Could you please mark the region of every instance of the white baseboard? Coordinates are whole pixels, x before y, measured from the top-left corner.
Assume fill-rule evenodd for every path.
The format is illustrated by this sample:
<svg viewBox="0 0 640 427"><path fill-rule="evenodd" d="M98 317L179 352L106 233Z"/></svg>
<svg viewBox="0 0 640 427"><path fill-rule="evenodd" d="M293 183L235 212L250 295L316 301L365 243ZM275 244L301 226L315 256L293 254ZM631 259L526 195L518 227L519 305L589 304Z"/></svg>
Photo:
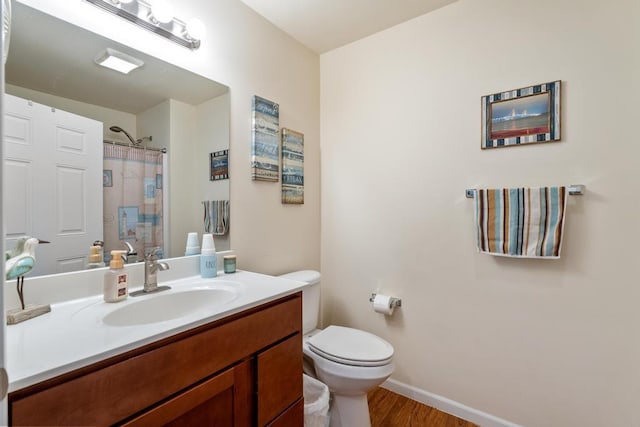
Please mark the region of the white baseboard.
<svg viewBox="0 0 640 427"><path fill-rule="evenodd" d="M390 378L380 386L384 388L401 395L457 417L475 423L482 427L521 427L516 424L467 406L447 398L398 381Z"/></svg>

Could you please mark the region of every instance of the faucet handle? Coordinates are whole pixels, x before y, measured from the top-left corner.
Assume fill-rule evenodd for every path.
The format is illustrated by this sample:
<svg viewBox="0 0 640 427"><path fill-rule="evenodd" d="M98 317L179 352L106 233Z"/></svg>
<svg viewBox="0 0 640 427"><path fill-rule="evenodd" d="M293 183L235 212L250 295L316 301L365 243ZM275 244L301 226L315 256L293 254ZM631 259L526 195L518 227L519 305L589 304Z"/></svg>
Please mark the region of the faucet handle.
<svg viewBox="0 0 640 427"><path fill-rule="evenodd" d="M158 251L159 253L161 249L160 247L156 247L152 249L146 257L147 260L150 261L154 261L158 259L158 255L157 257Z"/></svg>

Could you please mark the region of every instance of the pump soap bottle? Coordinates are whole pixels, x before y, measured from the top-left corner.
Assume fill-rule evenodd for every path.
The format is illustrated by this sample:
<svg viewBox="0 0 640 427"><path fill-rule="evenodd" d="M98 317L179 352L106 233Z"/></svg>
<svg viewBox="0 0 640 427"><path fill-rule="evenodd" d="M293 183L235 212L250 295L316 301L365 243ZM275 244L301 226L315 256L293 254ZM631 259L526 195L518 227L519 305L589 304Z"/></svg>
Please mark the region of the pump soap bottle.
<svg viewBox="0 0 640 427"><path fill-rule="evenodd" d="M203 234L202 246L201 250L200 261L200 270L202 278L212 278L217 276L217 259L215 245L214 240L212 234Z"/></svg>
<svg viewBox="0 0 640 427"><path fill-rule="evenodd" d="M103 297L106 302L118 302L127 298L128 294L128 275L124 269L124 263L122 257L127 251L121 250L112 250L111 253L110 269L106 272L104 276Z"/></svg>
<svg viewBox="0 0 640 427"><path fill-rule="evenodd" d="M90 247L88 259L88 263L86 267L88 269L100 268L105 267L105 263L103 262L102 247L98 245L94 245Z"/></svg>

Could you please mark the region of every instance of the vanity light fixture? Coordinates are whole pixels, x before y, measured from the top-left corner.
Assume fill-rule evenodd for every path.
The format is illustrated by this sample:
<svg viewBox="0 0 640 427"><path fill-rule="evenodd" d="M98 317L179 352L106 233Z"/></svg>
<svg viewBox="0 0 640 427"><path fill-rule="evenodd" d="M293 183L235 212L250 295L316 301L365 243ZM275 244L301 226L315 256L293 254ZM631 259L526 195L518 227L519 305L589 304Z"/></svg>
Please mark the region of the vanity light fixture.
<svg viewBox="0 0 640 427"><path fill-rule="evenodd" d="M151 12L149 17L151 21L157 24L168 24L174 19L173 10L170 3L165 0L149 0L151 8Z"/></svg>
<svg viewBox="0 0 640 427"><path fill-rule="evenodd" d="M109 48L100 53L94 60L96 64L109 68L122 73L127 74L133 70L144 65L143 61L113 49Z"/></svg>
<svg viewBox="0 0 640 427"><path fill-rule="evenodd" d="M187 23L174 17L171 5L167 0L84 0L110 13L125 19L145 29L155 33L192 50L199 48L205 32L205 25L199 19L192 19Z"/></svg>

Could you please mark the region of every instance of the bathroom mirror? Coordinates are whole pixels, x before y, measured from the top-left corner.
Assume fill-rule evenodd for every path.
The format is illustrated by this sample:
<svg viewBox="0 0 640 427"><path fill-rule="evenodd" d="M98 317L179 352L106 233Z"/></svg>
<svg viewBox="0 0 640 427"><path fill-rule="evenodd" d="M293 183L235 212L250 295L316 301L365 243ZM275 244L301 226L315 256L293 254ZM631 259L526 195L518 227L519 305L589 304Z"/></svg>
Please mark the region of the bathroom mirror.
<svg viewBox="0 0 640 427"><path fill-rule="evenodd" d="M63 21L17 2L13 2L13 16L5 79L7 94L101 122L103 131L99 144L102 153L102 140L128 144L131 140L122 132L109 130L114 126L121 128L150 149L167 148L165 168L153 185L162 192L164 203L162 214L163 224L164 257L184 256L187 231L197 231L200 235L204 232L202 200L229 200L229 180L219 172L214 181L210 153L221 153L229 149L229 88L223 85ZM52 242L37 248L36 256L56 256L62 249L64 239L56 232L38 231L36 226L51 216L51 207L36 208L35 204L40 198L29 185L25 185L25 191L34 191L23 201L28 208L28 216L16 230L16 236L22 232ZM144 65L126 75L97 65L95 59L108 48L139 59ZM32 275L51 274L77 270L81 262L86 263L90 243L104 236L84 236L81 253L74 253L75 263L58 263L44 270L33 270ZM133 212L140 218L147 216L147 212L128 210L129 206L124 206L112 220L114 224L124 224L124 229L131 239L151 233L134 220L132 226L126 227L126 214ZM215 236L216 248L221 250L230 249L230 237L227 233ZM50 180L61 182L58 192L72 194L76 188L64 188L65 180L53 175ZM13 246L10 232L12 216L6 214L7 236L7 249ZM101 169L103 187L111 183L112 176ZM5 192L5 212L12 203ZM12 172L5 159L5 177ZM6 151L8 136L6 130L3 141ZM43 173L44 167L28 173ZM59 141L53 134L50 141ZM105 215L104 224L109 220Z"/></svg>

